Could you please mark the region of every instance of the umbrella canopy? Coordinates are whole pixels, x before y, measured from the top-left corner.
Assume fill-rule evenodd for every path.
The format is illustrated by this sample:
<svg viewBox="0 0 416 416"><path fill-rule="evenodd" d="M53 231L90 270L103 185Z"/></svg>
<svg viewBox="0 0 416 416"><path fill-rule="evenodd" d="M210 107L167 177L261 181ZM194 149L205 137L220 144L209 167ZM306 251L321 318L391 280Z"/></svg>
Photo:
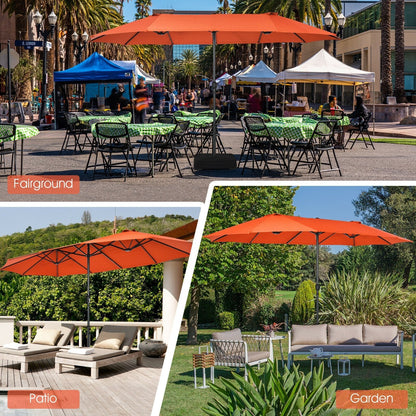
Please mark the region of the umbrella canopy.
<svg viewBox="0 0 416 416"><path fill-rule="evenodd" d="M169 237L133 231L123 231L123 232L71 245L39 251L39 252L10 259L6 263L0 270L15 272L24 275L36 275L59 276L82 274L87 274L87 344L90 345L90 273L104 272L114 270L156 264L171 260L189 256L192 243L191 242Z"/></svg>
<svg viewBox="0 0 416 416"><path fill-rule="evenodd" d="M91 42L105 42L125 45L142 44L154 44L163 45L186 44L213 45L213 79L215 79L215 44L239 44L256 43L309 42L324 40L338 39L335 34L280 16L276 13L266 13L264 14L213 14L205 15L191 14L187 15L169 14L156 14L91 36ZM214 111L213 126L213 138L216 138L215 113ZM213 139L212 154L216 153L216 140ZM216 97L216 83L213 83L213 96Z"/></svg>
<svg viewBox="0 0 416 416"><path fill-rule="evenodd" d="M352 246L373 245L389 245L412 241L395 235L363 224L357 221L345 221L298 217L278 214L272 214L230 227L226 229L204 236L214 242L230 242L272 244L287 244L316 245L316 320L319 321L319 245L348 245Z"/></svg>

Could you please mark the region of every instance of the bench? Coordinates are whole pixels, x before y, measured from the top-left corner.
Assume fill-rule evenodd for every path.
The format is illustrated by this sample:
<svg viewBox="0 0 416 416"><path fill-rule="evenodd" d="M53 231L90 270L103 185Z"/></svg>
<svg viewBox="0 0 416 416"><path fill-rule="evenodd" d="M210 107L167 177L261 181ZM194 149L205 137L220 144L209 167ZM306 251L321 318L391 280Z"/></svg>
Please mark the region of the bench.
<svg viewBox="0 0 416 416"><path fill-rule="evenodd" d="M334 355L362 355L362 366L364 366L364 359L365 355L396 355L396 361L398 365L400 360L400 368L403 369L403 332L398 330L397 326L382 326L365 324L353 325L341 325L322 324L318 325L293 325L291 330L288 334L288 368L293 362L294 356L301 355L309 355L312 348L322 348L324 352L330 352Z"/></svg>

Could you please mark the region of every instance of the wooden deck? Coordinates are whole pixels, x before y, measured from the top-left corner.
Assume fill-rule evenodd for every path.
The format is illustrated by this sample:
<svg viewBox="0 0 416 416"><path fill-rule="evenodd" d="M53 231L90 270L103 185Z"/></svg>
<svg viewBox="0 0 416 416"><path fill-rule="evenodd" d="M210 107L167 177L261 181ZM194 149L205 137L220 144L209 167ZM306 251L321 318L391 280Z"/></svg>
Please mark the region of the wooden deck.
<svg viewBox="0 0 416 416"><path fill-rule="evenodd" d="M10 416L36 415L43 416L101 416L110 415L115 416L150 415L163 363L163 358L151 358L143 356L142 361L142 366L137 367L133 361L113 365L100 369L100 378L94 380L89 376L90 370L86 368L80 368L72 369L65 366L62 374L56 374L53 359L30 363L29 368L29 373L20 373L20 364L0 359L0 394L0 414ZM14 389L55 389L80 390L80 408L68 410L32 410L27 412L20 410L8 410L4 407L5 401L5 392Z"/></svg>

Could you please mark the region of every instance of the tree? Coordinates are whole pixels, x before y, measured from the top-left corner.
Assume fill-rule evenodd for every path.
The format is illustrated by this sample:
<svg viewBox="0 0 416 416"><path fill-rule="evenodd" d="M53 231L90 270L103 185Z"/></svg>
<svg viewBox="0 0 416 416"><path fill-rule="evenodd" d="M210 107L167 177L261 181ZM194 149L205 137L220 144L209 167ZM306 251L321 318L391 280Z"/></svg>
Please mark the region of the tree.
<svg viewBox="0 0 416 416"><path fill-rule="evenodd" d="M394 186L394 187L387 186L385 187L372 187L368 191L361 193L357 200L353 201L357 215L361 215L365 223L399 235L416 242L416 191L415 187ZM404 282L404 286L407 287L411 278L411 269L415 266L416 256L416 243L407 243L403 244L397 244L390 246L373 246L374 254L373 261L379 270L388 273L401 273Z"/></svg>
<svg viewBox="0 0 416 416"><path fill-rule="evenodd" d="M395 3L395 90L394 94L397 98L397 102L400 103L406 102L404 83L405 50L404 39L405 8L405 0L396 0Z"/></svg>
<svg viewBox="0 0 416 416"><path fill-rule="evenodd" d="M149 16L149 13L151 5L151 0L136 0L135 3L136 9L137 11L135 15L136 20Z"/></svg>
<svg viewBox="0 0 416 416"><path fill-rule="evenodd" d="M393 92L392 83L391 76L392 78L391 59L391 0L381 0L381 14L380 18L381 38L381 90L382 102L386 102L387 96L391 96Z"/></svg>
<svg viewBox="0 0 416 416"><path fill-rule="evenodd" d="M202 240L197 263L195 269L191 289L191 300L188 325L188 338L187 342L192 344L197 342L198 305L200 293L209 288L214 289L218 295L229 290L236 294L243 312L249 302L255 299L263 291L299 276L299 270L302 264L299 246L289 245L269 245L226 243L212 243L207 240ZM283 187L216 187L213 193L205 227L204 233L208 234L221 229L272 213L293 214L294 210L292 200L297 188Z"/></svg>
<svg viewBox="0 0 416 416"><path fill-rule="evenodd" d="M192 79L198 72L198 57L195 51L187 49L182 52L182 58L180 62L180 65L182 72L188 80L188 89L191 89L191 85Z"/></svg>
<svg viewBox="0 0 416 416"><path fill-rule="evenodd" d="M91 213L87 210L83 212L81 220L82 220L82 224L86 225L91 223Z"/></svg>

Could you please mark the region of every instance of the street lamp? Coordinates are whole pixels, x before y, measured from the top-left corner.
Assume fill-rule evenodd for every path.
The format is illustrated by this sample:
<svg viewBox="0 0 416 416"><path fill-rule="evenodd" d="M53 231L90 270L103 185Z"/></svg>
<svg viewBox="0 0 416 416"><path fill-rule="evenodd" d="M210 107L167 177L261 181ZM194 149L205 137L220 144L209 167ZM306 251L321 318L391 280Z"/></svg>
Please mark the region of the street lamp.
<svg viewBox="0 0 416 416"><path fill-rule="evenodd" d="M57 16L53 11L49 14L48 19L49 25L50 25L49 29L41 28L41 24L43 20L43 16L37 10L33 17L34 21L36 25L37 33L37 37L42 36L43 40L43 69L42 92L41 91L42 97L39 119L40 120L44 118L46 113L47 86L47 68L46 64L47 60L47 40L49 36L53 37L53 34L57 20Z"/></svg>
<svg viewBox="0 0 416 416"><path fill-rule="evenodd" d="M267 45L265 45L263 50L264 54L264 58L267 62L268 65L270 65L270 63L273 57L274 48L269 49Z"/></svg>
<svg viewBox="0 0 416 416"><path fill-rule="evenodd" d="M249 59L250 65L254 59L253 55L250 53L249 58Z"/></svg>
<svg viewBox="0 0 416 416"><path fill-rule="evenodd" d="M338 27L338 31L334 30L333 34L334 32L338 37L342 39L343 31L346 22L346 18L341 12L337 17ZM329 12L328 12L326 16L324 18L325 28L327 31L332 32L331 28L332 28L333 19ZM336 41L334 38L333 43L333 56L336 57Z"/></svg>
<svg viewBox="0 0 416 416"><path fill-rule="evenodd" d="M72 35L73 46L74 50L74 54L76 59L76 63L79 64L81 61L82 52L86 47L89 37L88 33L85 31L81 36L81 40L78 44L79 36L75 31Z"/></svg>

